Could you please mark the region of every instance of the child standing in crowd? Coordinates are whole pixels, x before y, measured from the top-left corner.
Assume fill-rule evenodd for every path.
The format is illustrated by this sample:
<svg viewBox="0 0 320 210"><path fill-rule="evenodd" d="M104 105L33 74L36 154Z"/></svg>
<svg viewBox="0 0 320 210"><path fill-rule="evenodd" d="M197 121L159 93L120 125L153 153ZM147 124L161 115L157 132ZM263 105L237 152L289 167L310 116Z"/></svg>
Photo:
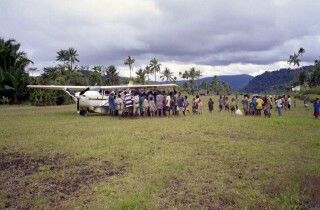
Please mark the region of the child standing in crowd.
<svg viewBox="0 0 320 210"><path fill-rule="evenodd" d="M249 100L248 95L244 95L244 97L242 101L243 108L245 116L246 115L250 114L249 113Z"/></svg>
<svg viewBox="0 0 320 210"><path fill-rule="evenodd" d="M161 116L162 118L163 114L163 103L164 97L161 92L159 92L156 97L156 102L157 112L157 116Z"/></svg>
<svg viewBox="0 0 320 210"><path fill-rule="evenodd" d="M315 98L317 99L315 100L313 105L314 109L314 116L317 120L319 118L320 114L320 107L319 98Z"/></svg>
<svg viewBox="0 0 320 210"><path fill-rule="evenodd" d="M230 109L232 113L234 113L236 109L236 102L234 98L231 99Z"/></svg>
<svg viewBox="0 0 320 210"><path fill-rule="evenodd" d="M147 98L147 97L145 94L143 105L143 110L144 116L148 116L149 108L149 104Z"/></svg>
<svg viewBox="0 0 320 210"><path fill-rule="evenodd" d="M289 94L287 99L288 107L289 112L291 110L292 102L290 95Z"/></svg>
<svg viewBox="0 0 320 210"><path fill-rule="evenodd" d="M198 114L202 114L203 106L203 104L200 98L199 99L197 112Z"/></svg>
<svg viewBox="0 0 320 210"><path fill-rule="evenodd" d="M193 98L192 103L192 113L195 114L196 114L197 104L195 102L195 98Z"/></svg>
<svg viewBox="0 0 320 210"><path fill-rule="evenodd" d="M235 101L236 107L235 105L236 110L239 109L239 102L238 95L236 95Z"/></svg>
<svg viewBox="0 0 320 210"><path fill-rule="evenodd" d="M138 93L137 91L134 95L133 100L134 116L139 116L140 114L140 105L139 107L140 103L139 104L140 100L139 98L140 98Z"/></svg>
<svg viewBox="0 0 320 210"><path fill-rule="evenodd" d="M186 97L185 95L184 105L185 103L185 112L188 112L190 114L189 104L188 99L187 95Z"/></svg>
<svg viewBox="0 0 320 210"><path fill-rule="evenodd" d="M224 102L223 97L222 99L222 95L220 95L219 102L219 111L221 112L223 108Z"/></svg>
<svg viewBox="0 0 320 210"><path fill-rule="evenodd" d="M140 112L140 116L144 116L144 101L145 97L143 93L140 93L139 102Z"/></svg>
<svg viewBox="0 0 320 210"><path fill-rule="evenodd" d="M262 100L260 96L257 96L256 103L256 114L259 116L261 116L261 109L262 111L264 101Z"/></svg>
<svg viewBox="0 0 320 210"><path fill-rule="evenodd" d="M256 96L253 96L252 101L251 99L252 107L254 110L253 111L253 115L257 114L256 113L256 98L257 100Z"/></svg>
<svg viewBox="0 0 320 210"><path fill-rule="evenodd" d="M133 113L133 102L132 97L130 91L126 91L125 94L125 104L126 114L130 115L131 117Z"/></svg>
<svg viewBox="0 0 320 210"><path fill-rule="evenodd" d="M178 112L177 111L178 115L180 110L185 116L185 112L184 109L185 111L184 105L185 107L184 102L184 97L180 95L182 94L179 92L178 95L178 102L177 100L178 110L177 108Z"/></svg>
<svg viewBox="0 0 320 210"><path fill-rule="evenodd" d="M170 112L171 102L170 92L165 98L165 107L166 115L169 116L170 116Z"/></svg>
<svg viewBox="0 0 320 210"><path fill-rule="evenodd" d="M114 92L112 91L108 98L109 106L110 114L113 115L114 115L116 108L115 99Z"/></svg>
<svg viewBox="0 0 320 210"><path fill-rule="evenodd" d="M212 98L210 98L208 104L208 108L210 113L212 113L214 104L214 100L213 102Z"/></svg>
<svg viewBox="0 0 320 210"><path fill-rule="evenodd" d="M194 104L195 114L198 114L199 107L197 106L199 106L199 102L200 100L199 95L196 95L196 97L194 101Z"/></svg>
<svg viewBox="0 0 320 210"><path fill-rule="evenodd" d="M155 113L157 109L153 96L150 97L149 106L150 115L151 117L155 116Z"/></svg>
<svg viewBox="0 0 320 210"><path fill-rule="evenodd" d="M281 97L280 95L276 101L275 100L276 106L276 111L277 109L278 116L282 116L283 102L282 98Z"/></svg>
<svg viewBox="0 0 320 210"><path fill-rule="evenodd" d="M117 96L116 100L117 111L119 118L122 116L124 108L124 104L120 94L118 94L118 98Z"/></svg>
<svg viewBox="0 0 320 210"><path fill-rule="evenodd" d="M264 101L264 105L263 109L265 117L269 117L270 119L271 115L271 111L272 103L269 97L267 96L266 96Z"/></svg>
<svg viewBox="0 0 320 210"><path fill-rule="evenodd" d="M225 97L224 95L224 104L225 110L229 112L230 110L230 106L228 97Z"/></svg>
<svg viewBox="0 0 320 210"><path fill-rule="evenodd" d="M307 97L305 97L304 102L304 106L306 110L309 110L309 98Z"/></svg>

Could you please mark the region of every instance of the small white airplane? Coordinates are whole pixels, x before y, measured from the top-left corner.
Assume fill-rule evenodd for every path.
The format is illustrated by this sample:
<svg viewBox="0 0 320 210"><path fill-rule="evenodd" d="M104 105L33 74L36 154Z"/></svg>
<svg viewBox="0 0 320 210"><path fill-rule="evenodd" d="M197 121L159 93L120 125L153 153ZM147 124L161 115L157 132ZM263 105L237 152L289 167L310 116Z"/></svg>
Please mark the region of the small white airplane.
<svg viewBox="0 0 320 210"><path fill-rule="evenodd" d="M145 89L149 89L154 88L152 89L174 88L179 87L175 84L166 84L144 85L136 85L129 83L128 85L110 86L68 86L46 85L27 85L28 88L44 89L53 90L62 90L68 94L77 104L77 112L81 115L85 115L89 112L94 113L105 113L103 114L109 113L109 102L108 104L109 95L108 94L112 91L121 91L130 90Z"/></svg>

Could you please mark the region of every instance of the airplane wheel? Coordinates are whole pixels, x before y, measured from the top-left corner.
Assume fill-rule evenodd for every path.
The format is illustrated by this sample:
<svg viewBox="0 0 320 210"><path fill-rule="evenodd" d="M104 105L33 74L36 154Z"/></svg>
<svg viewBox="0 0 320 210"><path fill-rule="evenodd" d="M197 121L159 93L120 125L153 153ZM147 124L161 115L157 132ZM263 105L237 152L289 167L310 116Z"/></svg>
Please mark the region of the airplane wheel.
<svg viewBox="0 0 320 210"><path fill-rule="evenodd" d="M80 109L82 110L79 111L79 115L83 116L87 116L87 110Z"/></svg>

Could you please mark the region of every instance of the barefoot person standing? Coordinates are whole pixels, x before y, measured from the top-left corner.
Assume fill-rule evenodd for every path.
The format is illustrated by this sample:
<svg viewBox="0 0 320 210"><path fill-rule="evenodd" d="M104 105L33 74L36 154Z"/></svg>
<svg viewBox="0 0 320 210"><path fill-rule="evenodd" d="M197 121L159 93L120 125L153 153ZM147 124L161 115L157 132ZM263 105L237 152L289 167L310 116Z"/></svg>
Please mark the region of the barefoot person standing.
<svg viewBox="0 0 320 210"><path fill-rule="evenodd" d="M317 120L319 118L320 114L320 107L319 98L315 98L317 99L315 100L313 105L314 109L314 116Z"/></svg>

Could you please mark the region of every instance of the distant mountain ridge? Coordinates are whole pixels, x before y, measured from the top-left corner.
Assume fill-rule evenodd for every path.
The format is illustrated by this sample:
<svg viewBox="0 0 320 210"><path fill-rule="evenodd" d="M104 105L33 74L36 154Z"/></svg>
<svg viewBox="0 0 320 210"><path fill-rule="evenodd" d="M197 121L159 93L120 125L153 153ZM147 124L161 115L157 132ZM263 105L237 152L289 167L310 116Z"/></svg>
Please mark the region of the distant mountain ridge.
<svg viewBox="0 0 320 210"><path fill-rule="evenodd" d="M219 80L222 82L224 82L229 85L234 90L239 90L245 87L253 77L253 76L245 74L241 74L239 75L222 75L218 76ZM207 83L211 83L213 77L207 77L199 79L198 83L199 85L204 81Z"/></svg>
<svg viewBox="0 0 320 210"><path fill-rule="evenodd" d="M314 66L306 66L302 68L293 69L287 68L274 71L267 71L262 74L255 77L242 89L243 91L252 93L273 92L278 92L285 91L288 86L294 82L298 81L299 75L302 71L311 71L313 67Z"/></svg>

